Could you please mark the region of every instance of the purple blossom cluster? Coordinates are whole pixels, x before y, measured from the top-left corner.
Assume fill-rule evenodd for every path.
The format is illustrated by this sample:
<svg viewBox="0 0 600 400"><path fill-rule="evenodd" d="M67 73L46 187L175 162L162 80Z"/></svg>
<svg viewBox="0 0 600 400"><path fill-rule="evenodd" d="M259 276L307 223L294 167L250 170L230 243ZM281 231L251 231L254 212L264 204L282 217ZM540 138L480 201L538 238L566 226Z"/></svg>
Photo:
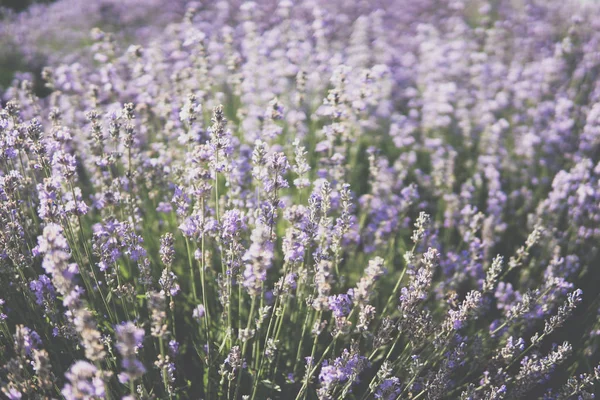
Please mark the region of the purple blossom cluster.
<svg viewBox="0 0 600 400"><path fill-rule="evenodd" d="M326 1L213 1L59 0L15 14L0 10L0 58L16 61L6 77L0 67L0 364L0 390L8 399L360 399L593 399L600 373L599 249L600 227L600 7L592 2L524 0L426 0Z"/></svg>

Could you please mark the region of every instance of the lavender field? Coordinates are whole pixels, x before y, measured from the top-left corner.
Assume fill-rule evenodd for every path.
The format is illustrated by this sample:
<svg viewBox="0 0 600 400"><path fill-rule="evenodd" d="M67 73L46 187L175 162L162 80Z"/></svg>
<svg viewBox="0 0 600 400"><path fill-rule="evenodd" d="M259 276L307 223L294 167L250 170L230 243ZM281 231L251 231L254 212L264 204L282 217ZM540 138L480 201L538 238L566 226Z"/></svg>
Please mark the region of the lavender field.
<svg viewBox="0 0 600 400"><path fill-rule="evenodd" d="M600 3L575 0L260 0L254 1L59 0L18 10L0 10L0 398L13 399L227 399L272 400L462 399L594 399L600 368Z"/></svg>

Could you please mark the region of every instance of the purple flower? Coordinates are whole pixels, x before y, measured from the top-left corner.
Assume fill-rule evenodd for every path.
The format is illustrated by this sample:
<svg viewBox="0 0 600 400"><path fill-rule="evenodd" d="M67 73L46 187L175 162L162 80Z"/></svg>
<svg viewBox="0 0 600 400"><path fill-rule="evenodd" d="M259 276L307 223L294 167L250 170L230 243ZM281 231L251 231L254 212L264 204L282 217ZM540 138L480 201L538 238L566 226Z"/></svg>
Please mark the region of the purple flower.
<svg viewBox="0 0 600 400"><path fill-rule="evenodd" d="M337 384L350 380L353 384L357 382L359 374L366 368L370 366L370 363L367 358L356 353L351 353L345 348L342 355L330 363L326 359L323 363L319 377L321 383L321 387L319 390L320 395L328 398L328 395Z"/></svg>
<svg viewBox="0 0 600 400"><path fill-rule="evenodd" d="M222 235L224 239L231 239L239 234L246 229L245 216L237 209L227 210L223 215L222 220Z"/></svg>
<svg viewBox="0 0 600 400"><path fill-rule="evenodd" d="M190 201L189 196L185 193L181 187L177 186L176 185L173 197L171 201L177 208L177 216L181 216L185 215L189 207Z"/></svg>
<svg viewBox="0 0 600 400"><path fill-rule="evenodd" d="M40 336L34 331L22 325L17 325L16 330L14 337L15 346L15 350L27 356L31 355L32 351L38 348L42 342Z"/></svg>
<svg viewBox="0 0 600 400"><path fill-rule="evenodd" d="M333 313L335 317L343 317L349 314L352 307L352 302L350 296L346 294L341 294L328 297L328 302L329 308Z"/></svg>
<svg viewBox="0 0 600 400"><path fill-rule="evenodd" d="M20 400L22 397L22 393L17 390L16 388L12 387L11 387L7 390L6 391L3 387L3 391L9 400Z"/></svg>
<svg viewBox="0 0 600 400"><path fill-rule="evenodd" d="M38 280L34 280L30 282L30 288L34 293L36 297L36 303L39 305L43 305L44 299L53 300L55 296L54 288L49 278L45 275L39 275Z"/></svg>
<svg viewBox="0 0 600 400"><path fill-rule="evenodd" d="M194 308L192 315L193 317L194 318L199 321L199 320L203 318L205 314L205 309L204 305L200 304Z"/></svg>
<svg viewBox="0 0 600 400"><path fill-rule="evenodd" d="M102 371L98 370L94 365L84 361L76 361L65 375L68 381L65 385L61 392L64 397L68 400L73 400L99 398L104 398L105 394L105 389L103 375Z"/></svg>
<svg viewBox="0 0 600 400"><path fill-rule="evenodd" d="M119 380L122 384L138 378L142 376L146 370L142 363L136 358L137 351L142 345L145 335L145 331L141 328L136 327L132 322L126 322L126 323L116 326L115 331L117 340L115 346L122 358L121 365L125 371L119 375Z"/></svg>
<svg viewBox="0 0 600 400"><path fill-rule="evenodd" d="M176 356L179 352L179 348L180 346L178 341L177 343L177 341L173 339L169 341L169 351L172 357Z"/></svg>
<svg viewBox="0 0 600 400"><path fill-rule="evenodd" d="M167 202L159 202L158 207L157 205L156 211L162 213L168 213L172 212L173 209L171 204Z"/></svg>
<svg viewBox="0 0 600 400"><path fill-rule="evenodd" d="M53 223L48 223L44 228L42 236L38 236L38 245L35 250L40 254L44 254L42 265L46 272L52 276L52 281L57 291L64 296L68 295L74 288L74 278L78 271L77 265L69 262L71 256L69 252L69 247L66 239L63 235L63 230L60 225Z"/></svg>
<svg viewBox="0 0 600 400"><path fill-rule="evenodd" d="M192 217L187 217L179 226L179 228L186 237L191 238L198 234L199 230L199 227L195 217L191 216Z"/></svg>
<svg viewBox="0 0 600 400"><path fill-rule="evenodd" d="M391 400L396 399L401 392L400 380L396 377L386 378L380 385L378 385L375 391L375 398L385 400Z"/></svg>
<svg viewBox="0 0 600 400"><path fill-rule="evenodd" d="M298 231L297 229L293 229L288 231L283 241L283 248L285 260L291 262L303 262L306 250L306 245L308 244L309 238L308 234L302 231Z"/></svg>

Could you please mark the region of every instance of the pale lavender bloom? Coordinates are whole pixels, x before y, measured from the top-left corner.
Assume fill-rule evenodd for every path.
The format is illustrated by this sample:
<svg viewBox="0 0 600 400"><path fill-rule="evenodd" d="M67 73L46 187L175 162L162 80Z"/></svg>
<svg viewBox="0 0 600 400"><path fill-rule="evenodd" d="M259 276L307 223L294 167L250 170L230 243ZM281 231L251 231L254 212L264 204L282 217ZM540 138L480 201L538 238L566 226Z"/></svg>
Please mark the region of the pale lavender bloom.
<svg viewBox="0 0 600 400"><path fill-rule="evenodd" d="M159 251L160 258L165 267L162 272L159 281L159 283L164 292L168 292L171 296L175 296L180 291L180 287L177 281L177 277L171 269L174 259L175 252L174 245L174 236L170 233L166 233L161 239L161 245Z"/></svg>
<svg viewBox="0 0 600 400"><path fill-rule="evenodd" d="M284 256L286 261L293 262L302 262L305 256L306 250L306 245L308 244L309 236L304 232L293 229L292 230L288 230L288 232L284 238L283 245Z"/></svg>
<svg viewBox="0 0 600 400"><path fill-rule="evenodd" d="M22 393L17 390L16 388L12 387L7 390L9 391L4 391L4 387L3 390L3 391L9 400L18 400L22 398Z"/></svg>
<svg viewBox="0 0 600 400"><path fill-rule="evenodd" d="M78 272L77 264L69 263L70 258L69 247L65 237L63 235L63 230L60 225L53 223L48 223L44 228L42 236L38 236L38 246L33 250L38 254L44 254L42 265L46 272L52 276L53 283L58 292L64 296L68 295L74 288L74 278Z"/></svg>
<svg viewBox="0 0 600 400"><path fill-rule="evenodd" d="M246 228L246 224L244 215L237 209L233 209L225 212L222 217L222 235L224 239L230 239L241 234Z"/></svg>
<svg viewBox="0 0 600 400"><path fill-rule="evenodd" d="M311 168L306 159L307 152L306 151L297 138L293 143L295 148L295 164L292 168L293 170L299 177L293 181L294 185L299 189L305 188L310 186L310 181L304 176L309 172Z"/></svg>
<svg viewBox="0 0 600 400"><path fill-rule="evenodd" d="M321 384L319 391L320 398L331 398L330 394L336 385L349 381L353 384L358 382L358 377L362 371L371 365L367 358L356 353L347 351L349 350L344 348L342 355L331 362L325 361L323 362L319 376L319 380Z"/></svg>
<svg viewBox="0 0 600 400"><path fill-rule="evenodd" d="M49 278L45 275L40 275L38 280L34 280L30 282L30 288L34 293L36 297L36 303L43 306L44 300L52 301L55 296L55 291Z"/></svg>
<svg viewBox="0 0 600 400"><path fill-rule="evenodd" d="M176 207L177 216L181 216L185 215L189 207L190 200L188 194L180 187L176 185L173 197L171 201Z"/></svg>
<svg viewBox="0 0 600 400"><path fill-rule="evenodd" d="M169 213L173 211L172 205L170 203L164 202L159 202L158 207L157 205L156 211L162 213Z"/></svg>
<svg viewBox="0 0 600 400"><path fill-rule="evenodd" d="M439 257L439 252L433 248L429 248L425 254L423 254L423 266L417 271L408 287L402 288L400 298L402 310L408 310L416 304L426 299L427 295L427 290L431 284L431 281L434 273L433 268L437 265Z"/></svg>
<svg viewBox="0 0 600 400"><path fill-rule="evenodd" d="M198 224L196 218L197 217L191 216L185 219L179 226L179 228L186 237L191 238L198 234L199 230Z"/></svg>
<svg viewBox="0 0 600 400"><path fill-rule="evenodd" d="M232 136L230 131L226 129L227 121L224 115L223 106L221 105L213 108L212 125L209 129L211 137L211 144L214 154L211 160L211 166L215 172L223 172L227 164L227 159L231 154L233 149L232 144Z"/></svg>
<svg viewBox="0 0 600 400"><path fill-rule="evenodd" d="M516 383L512 393L517 396L522 395L536 385L545 382L549 379L549 374L557 367L566 360L572 351L572 346L567 342L564 343L554 348L549 354L544 357L535 356L525 356L521 361L521 367L515 378Z"/></svg>
<svg viewBox="0 0 600 400"><path fill-rule="evenodd" d="M135 355L142 344L145 334L144 330L136 326L131 322L127 322L116 326L115 330L117 341L116 347L120 354L125 357Z"/></svg>
<svg viewBox="0 0 600 400"><path fill-rule="evenodd" d="M175 252L174 247L174 238L172 233L167 233L161 237L161 243L159 253L161 260L165 266L169 267L172 265Z"/></svg>
<svg viewBox="0 0 600 400"><path fill-rule="evenodd" d="M274 153L267 157L266 163L269 173L263 182L265 190L268 193L274 192L280 189L289 187L288 181L283 177L290 167L287 158L284 153L278 153Z"/></svg>
<svg viewBox="0 0 600 400"><path fill-rule="evenodd" d="M548 335L557 328L563 325L566 321L572 314L577 306L583 301L582 296L583 293L581 289L576 289L576 290L568 294L567 299L564 304L559 307L557 313L545 321L544 334Z"/></svg>
<svg viewBox="0 0 600 400"><path fill-rule="evenodd" d="M167 318L166 307L167 309L166 295L164 291L157 292L157 291L146 292L147 305L150 313L151 327L151 332L152 336L164 339L168 334Z"/></svg>
<svg viewBox="0 0 600 400"><path fill-rule="evenodd" d="M502 357L506 360L510 362L517 356L525 349L525 341L521 338L515 341L511 335L507 340L505 346L501 349L500 353Z"/></svg>
<svg viewBox="0 0 600 400"><path fill-rule="evenodd" d="M499 309L505 313L509 311L514 303L520 301L522 297L520 293L514 290L512 284L503 282L499 282L495 292L495 297L497 301L497 305Z"/></svg>
<svg viewBox="0 0 600 400"><path fill-rule="evenodd" d="M263 283L266 279L267 271L271 266L271 263L274 257L274 246L272 240L272 235L271 228L261 221L257 221L256 225L251 234L251 239L252 243L242 258L245 263L243 274L244 279L242 284L251 295L255 295L261 292Z"/></svg>
<svg viewBox="0 0 600 400"><path fill-rule="evenodd" d="M177 281L177 276L171 271L165 268L162 273L159 279L159 283L164 292L168 292L170 296L175 296L180 292L180 287Z"/></svg>
<svg viewBox="0 0 600 400"><path fill-rule="evenodd" d="M285 276L284 281L284 286L287 290L288 291L294 289L296 289L297 285L297 274L295 273L290 273Z"/></svg>
<svg viewBox="0 0 600 400"><path fill-rule="evenodd" d="M376 389L375 392L375 398L380 399L387 400L391 400L396 399L401 392L400 380L396 377L386 378Z"/></svg>
<svg viewBox="0 0 600 400"><path fill-rule="evenodd" d="M14 336L15 348L17 352L27 356L31 355L32 351L38 348L42 344L41 339L39 335L34 331L22 325L18 325Z"/></svg>
<svg viewBox="0 0 600 400"><path fill-rule="evenodd" d="M137 327L131 322L126 322L126 323L116 326L115 330L117 341L115 346L122 358L121 365L125 371L119 374L119 381L122 383L126 383L142 376L146 371L144 366L136 357L138 350L142 345L145 335L145 331L142 329Z"/></svg>
<svg viewBox="0 0 600 400"><path fill-rule="evenodd" d="M477 291L471 291L466 296L465 300L460 305L457 310L449 310L447 319L444 323L444 327L448 330L455 329L453 330L458 330L462 328L469 317L475 313L480 306L481 300L481 293Z"/></svg>
<svg viewBox="0 0 600 400"><path fill-rule="evenodd" d="M91 399L100 399L105 397L105 388L102 371L98 370L94 365L84 361L76 361L65 375L68 381L65 385L61 392L64 397L68 400Z"/></svg>
<svg viewBox="0 0 600 400"><path fill-rule="evenodd" d="M364 272L364 275L358 283L356 288L352 290L352 298L355 304L359 304L368 303L373 292L376 281L386 272L383 266L385 261L380 257L377 257L369 261L368 265Z"/></svg>
<svg viewBox="0 0 600 400"><path fill-rule="evenodd" d="M328 304L329 308L333 313L337 317L343 317L347 315L350 311L352 307L352 301L349 295L345 294L341 294L337 295L331 296L328 299Z"/></svg>
<svg viewBox="0 0 600 400"><path fill-rule="evenodd" d="M205 309L204 305L200 304L194 308L192 315L193 317L194 318L199 321L200 320L204 317L205 313Z"/></svg>
<svg viewBox="0 0 600 400"><path fill-rule="evenodd" d="M231 380L236 374L240 372L241 369L246 369L247 365L244 359L239 346L233 346L224 361L224 364L228 365L231 370L228 374Z"/></svg>
<svg viewBox="0 0 600 400"><path fill-rule="evenodd" d="M39 202L38 211L39 217L45 220L61 216L64 211L60 203L57 183L50 179L46 179L43 183L37 185Z"/></svg>
<svg viewBox="0 0 600 400"><path fill-rule="evenodd" d="M179 348L180 346L178 341L177 343L177 341L173 339L169 341L169 351L172 357L175 357L179 352Z"/></svg>

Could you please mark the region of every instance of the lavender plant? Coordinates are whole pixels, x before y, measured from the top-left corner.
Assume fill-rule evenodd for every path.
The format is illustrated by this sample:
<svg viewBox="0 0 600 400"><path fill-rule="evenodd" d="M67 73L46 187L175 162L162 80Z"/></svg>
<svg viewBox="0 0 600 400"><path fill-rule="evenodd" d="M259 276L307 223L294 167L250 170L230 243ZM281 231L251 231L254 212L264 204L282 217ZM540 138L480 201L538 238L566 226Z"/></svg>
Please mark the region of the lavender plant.
<svg viewBox="0 0 600 400"><path fill-rule="evenodd" d="M370 2L264 1L173 2L168 14L155 15L162 2L98 2L99 13L82 13L83 0L61 0L52 5L36 6L0 28L0 42L47 63L42 73L18 72L1 94L0 123L0 390L8 399L529 399L589 399L600 376L599 262L600 216L600 6L577 1L383 0ZM42 15L52 22L73 14L73 41L58 25L37 26ZM64 35L67 45L56 49L43 40Z"/></svg>

